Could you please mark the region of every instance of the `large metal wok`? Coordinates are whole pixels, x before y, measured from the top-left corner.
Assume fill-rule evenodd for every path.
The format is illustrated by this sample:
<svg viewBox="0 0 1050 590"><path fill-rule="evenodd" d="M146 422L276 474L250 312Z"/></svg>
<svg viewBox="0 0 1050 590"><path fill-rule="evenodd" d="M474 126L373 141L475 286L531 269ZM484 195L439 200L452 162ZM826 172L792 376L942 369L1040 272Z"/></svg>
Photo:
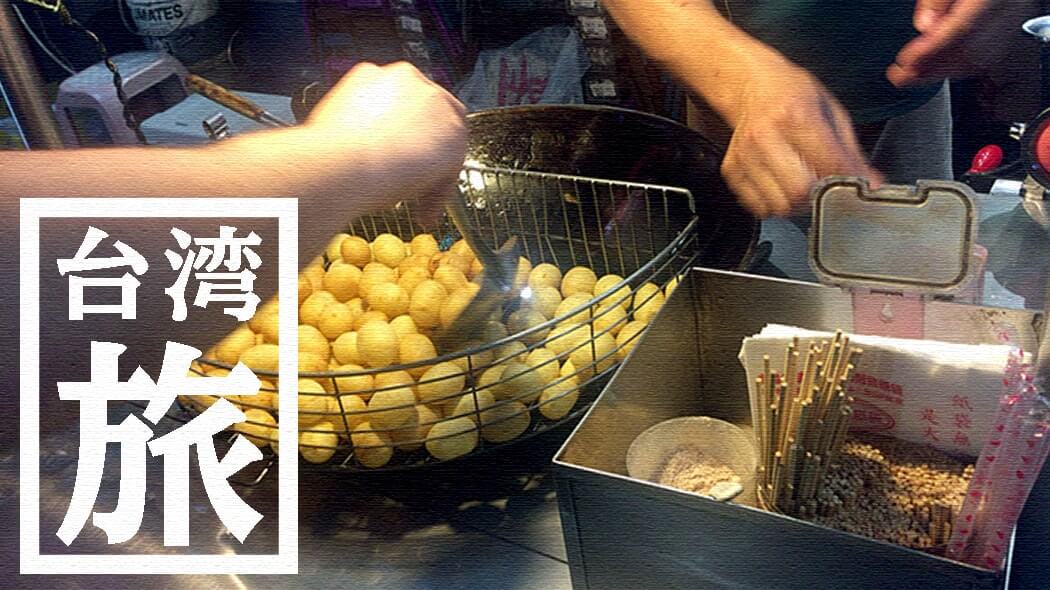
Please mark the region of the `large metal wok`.
<svg viewBox="0 0 1050 590"><path fill-rule="evenodd" d="M527 258L534 263L552 263L563 271L583 265L600 275L615 274L622 278L618 288L592 298L585 306L499 340L446 351L436 360L360 370L299 375L325 385L326 393L300 392L300 396L327 397L316 432L341 425L344 432L368 432L379 438L372 444L340 438L319 448L330 451L326 466L355 471L399 471L440 462L420 448L423 442L459 435L432 435L412 424L373 425L371 418L386 410L349 404L354 396L367 401L385 388L346 391L346 379L416 369L447 361L459 364L463 386L429 402L442 404L449 413L462 396L473 396L473 439L469 455L480 455L565 426L584 414L632 342L621 338L613 351L598 353L595 341L609 342L628 321L627 314L614 321L606 308L624 293L637 298L644 283L661 289L696 265L737 271L747 264L757 233L757 222L738 206L719 177L720 153L711 143L692 131L666 119L622 109L570 106L529 106L479 112L469 117L470 145L460 191L465 207L457 224L419 225L410 203L392 210L364 216L350 223L347 232L373 241L380 233L393 233L405 240L424 232L442 242L453 239L468 225L478 241L494 248L514 237ZM555 352L554 367L572 371L550 382L550 377L493 405L506 416L490 414L480 400L494 394L503 399L502 381L486 381L482 376L517 357L504 346L516 343ZM587 333L586 339L560 347L554 326L580 324ZM489 433L489 428L512 419L528 426L512 435ZM459 429L465 424L461 413L440 417L434 428L445 421ZM206 398L185 400L191 414L215 401ZM273 412L268 402L239 401L245 408ZM563 397L572 409L566 413L546 407ZM550 367L532 366L526 371L537 376ZM508 301L501 313L508 314L519 304ZM205 357L201 365L229 366ZM394 409L415 409L418 399ZM368 459L368 453L385 453L385 459ZM276 375L259 371L260 378L274 380ZM248 421L268 432L267 424Z"/></svg>
<svg viewBox="0 0 1050 590"><path fill-rule="evenodd" d="M534 105L481 111L467 116L470 134L468 159L483 165L669 186L687 189L693 194L699 219L699 266L731 270L744 269L750 261L759 230L758 221L740 206L721 178L720 171L722 152L717 146L698 133L671 120L640 112L603 106L555 105Z"/></svg>

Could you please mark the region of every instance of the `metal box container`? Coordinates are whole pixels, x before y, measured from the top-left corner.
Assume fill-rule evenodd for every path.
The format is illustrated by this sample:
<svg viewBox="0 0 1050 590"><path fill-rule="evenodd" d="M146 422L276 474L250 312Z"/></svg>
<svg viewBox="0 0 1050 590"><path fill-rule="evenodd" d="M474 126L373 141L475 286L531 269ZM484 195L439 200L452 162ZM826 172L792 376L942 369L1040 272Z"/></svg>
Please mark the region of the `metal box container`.
<svg viewBox="0 0 1050 590"><path fill-rule="evenodd" d="M819 589L879 590L894 589L952 590L1004 588L1004 576L954 561L742 505L721 503L627 476L626 451L637 434L663 420L686 415L707 415L751 428L745 374L737 358L742 339L758 332L769 322L785 323L816 330L853 330L853 294L838 288L694 268L669 299L651 327L555 458L562 523L574 589L648 588ZM964 343L995 343L1005 329L1015 343L1029 350L1036 350L1035 314L1027 311L995 309L931 300L924 305L922 325L925 338ZM1028 503L1045 506L1050 489L1045 471ZM1038 515L1025 511L1018 531Z"/></svg>

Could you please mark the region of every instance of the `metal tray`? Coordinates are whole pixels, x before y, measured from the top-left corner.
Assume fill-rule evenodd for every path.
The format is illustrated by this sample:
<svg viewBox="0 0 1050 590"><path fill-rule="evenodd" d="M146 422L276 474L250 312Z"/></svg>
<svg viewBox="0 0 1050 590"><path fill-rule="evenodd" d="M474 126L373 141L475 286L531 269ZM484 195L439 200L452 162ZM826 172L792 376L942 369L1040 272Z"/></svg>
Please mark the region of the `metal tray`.
<svg viewBox="0 0 1050 590"><path fill-rule="evenodd" d="M889 588L939 590L1004 588L1003 576L951 560L737 504L726 504L628 477L625 462L627 448L636 436L659 421L683 415L708 415L751 428L744 373L736 357L742 340L772 321L818 330L853 329L852 295L837 288L695 268L667 302L649 330L555 458L559 503L573 583L576 590L651 587L657 579L663 588L804 589L882 590ZM966 343L993 343L1000 330L1009 330L1015 343L1029 350L1036 349L1036 314L934 301L925 306L925 338ZM1028 503L1043 506L1050 495L1050 482L1044 473ZM1023 513L1019 531L1038 517L1030 510Z"/></svg>

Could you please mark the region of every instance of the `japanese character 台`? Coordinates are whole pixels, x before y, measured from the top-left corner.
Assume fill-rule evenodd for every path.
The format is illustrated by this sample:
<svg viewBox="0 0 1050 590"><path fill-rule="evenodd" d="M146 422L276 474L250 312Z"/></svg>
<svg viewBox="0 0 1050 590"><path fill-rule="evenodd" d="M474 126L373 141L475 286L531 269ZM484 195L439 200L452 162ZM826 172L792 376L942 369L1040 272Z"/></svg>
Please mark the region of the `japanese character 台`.
<svg viewBox="0 0 1050 590"><path fill-rule="evenodd" d="M159 379L155 382L139 367L125 383L118 380L118 359L127 348L119 343L91 342L91 379L86 382L62 382L58 384L60 400L80 402L80 448L72 498L57 535L67 546L75 540L89 517L93 515L93 523L107 533L108 543L123 543L134 537L141 525L145 504L147 448L153 456L164 456L164 543L168 546L186 546L189 542L189 448L195 445L205 490L220 520L237 539L243 541L262 517L231 490L228 478L251 462L262 458L261 451L239 435L221 461L217 457L212 436L232 425L246 420L244 414L231 403L221 398L197 417L169 433L153 440L153 429L136 416L130 415L118 425L107 424L107 402L113 400L148 400L143 418L156 425L178 395L255 395L260 385L256 376L239 362L226 377L187 378L190 363L201 355L199 350L168 341ZM119 443L121 459L121 477L116 508L110 513L92 512L102 483L107 443Z"/></svg>
<svg viewBox="0 0 1050 590"><path fill-rule="evenodd" d="M136 319L136 294L140 281L131 274L142 276L148 269L149 265L143 256L133 248L118 240L112 246L122 255L113 257L88 257L109 234L101 229L89 227L80 246L72 258L58 260L57 264L60 275L64 276L70 273L127 267L131 272L126 271L119 277L85 277L72 274L69 278L68 319L72 321L83 320L85 314L119 314L122 319ZM84 304L84 290L90 288L109 287L120 288L121 300L119 305Z"/></svg>

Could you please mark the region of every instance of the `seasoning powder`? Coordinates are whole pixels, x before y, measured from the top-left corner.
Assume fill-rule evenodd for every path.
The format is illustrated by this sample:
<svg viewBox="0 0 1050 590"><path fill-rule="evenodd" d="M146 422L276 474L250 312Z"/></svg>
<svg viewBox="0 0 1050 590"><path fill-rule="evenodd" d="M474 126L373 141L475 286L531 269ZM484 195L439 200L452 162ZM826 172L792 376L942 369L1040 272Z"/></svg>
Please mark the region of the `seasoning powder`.
<svg viewBox="0 0 1050 590"><path fill-rule="evenodd" d="M658 483L686 491L707 495L715 485L724 482L740 483L741 479L731 468L707 455L697 448L686 447L677 450L671 455L659 473Z"/></svg>

